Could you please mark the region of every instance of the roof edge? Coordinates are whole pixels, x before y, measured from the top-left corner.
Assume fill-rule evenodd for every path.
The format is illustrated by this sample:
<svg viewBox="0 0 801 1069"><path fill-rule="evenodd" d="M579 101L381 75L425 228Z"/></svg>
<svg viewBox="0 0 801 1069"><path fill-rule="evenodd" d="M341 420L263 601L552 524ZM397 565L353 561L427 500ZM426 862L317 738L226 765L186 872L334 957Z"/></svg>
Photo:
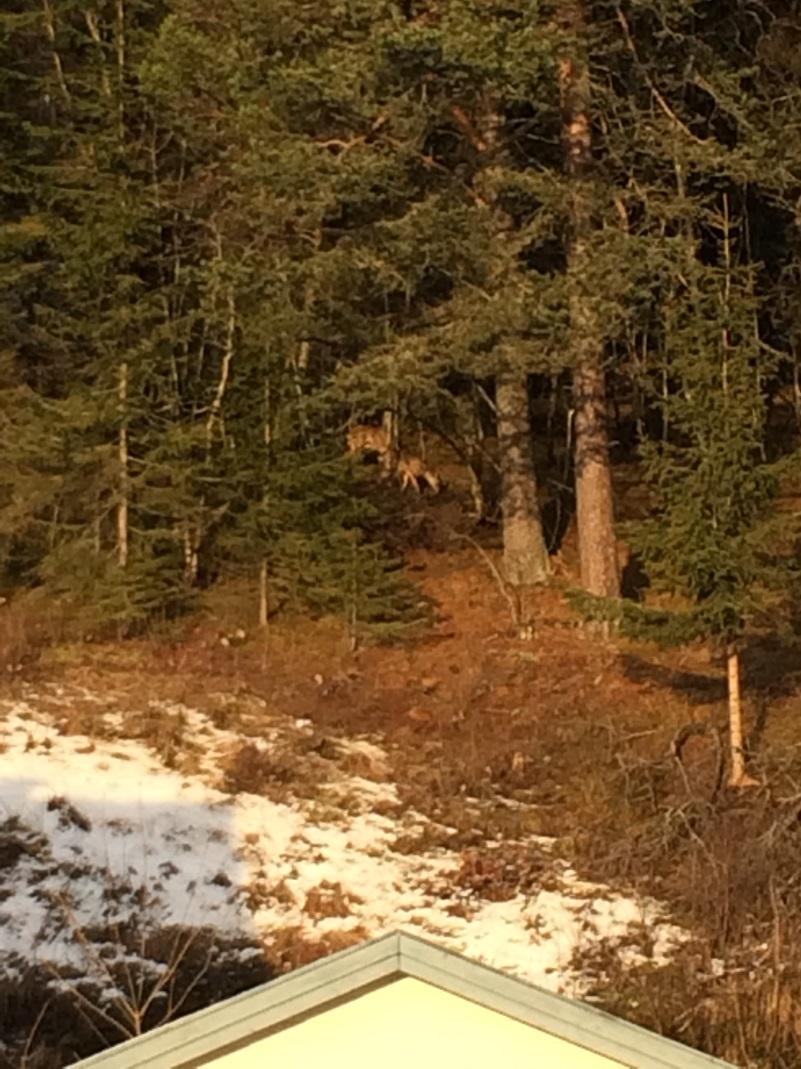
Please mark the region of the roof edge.
<svg viewBox="0 0 801 1069"><path fill-rule="evenodd" d="M73 1064L81 1069L169 1069L190 1064L224 1047L234 1047L253 1034L261 1035L361 991L392 979L400 973L400 932L393 932L320 959L250 990L168 1023Z"/></svg>
<svg viewBox="0 0 801 1069"><path fill-rule="evenodd" d="M395 931L321 959L242 994L169 1023L73 1065L85 1069L187 1069L204 1064L204 1058L237 1048L354 996L405 976L425 982L611 1059L630 1069L735 1069L730 1064L649 1031L588 1004L557 995L511 975L470 959L405 930Z"/></svg>
<svg viewBox="0 0 801 1069"><path fill-rule="evenodd" d="M584 1047L633 1069L735 1069L730 1064L615 1016L593 1005L559 995L486 965L474 962L457 953L406 932L400 932L400 970L402 975L417 978L577 1045Z"/></svg>

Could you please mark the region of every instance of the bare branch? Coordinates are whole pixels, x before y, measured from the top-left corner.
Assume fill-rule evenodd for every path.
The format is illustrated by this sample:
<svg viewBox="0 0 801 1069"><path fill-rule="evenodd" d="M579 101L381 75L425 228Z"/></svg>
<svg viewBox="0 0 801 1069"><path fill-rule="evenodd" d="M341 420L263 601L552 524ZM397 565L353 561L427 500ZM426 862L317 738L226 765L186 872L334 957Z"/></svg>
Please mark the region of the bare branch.
<svg viewBox="0 0 801 1069"><path fill-rule="evenodd" d="M651 91L654 98L661 109L674 125L678 128L689 138L697 144L704 145L704 140L693 133L689 128L678 116L669 104L645 69L641 61L627 20L621 8L617 5L616 12L618 21L621 26L626 44Z"/></svg>
<svg viewBox="0 0 801 1069"><path fill-rule="evenodd" d="M57 50L56 45L55 18L49 0L42 0L45 30L50 46L53 65L60 91L67 105L71 105L71 95L68 88L60 56Z"/></svg>

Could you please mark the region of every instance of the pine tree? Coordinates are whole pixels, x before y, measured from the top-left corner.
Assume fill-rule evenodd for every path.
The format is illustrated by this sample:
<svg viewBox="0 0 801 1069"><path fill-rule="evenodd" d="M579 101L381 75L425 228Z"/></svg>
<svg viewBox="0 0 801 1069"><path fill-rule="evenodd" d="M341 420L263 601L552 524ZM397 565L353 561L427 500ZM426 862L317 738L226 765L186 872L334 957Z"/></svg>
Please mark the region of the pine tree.
<svg viewBox="0 0 801 1069"><path fill-rule="evenodd" d="M573 364L573 403L575 410L575 474L577 527L582 583L588 593L602 597L619 597L620 581L617 562L613 499L607 425L608 419L604 361L605 338L591 286L591 270L593 214L592 177L592 107L588 47L587 15L584 0L562 0L558 17L569 40L559 64L563 122L562 138L565 152L565 170L570 181L571 209L571 233L567 250L568 268L574 285L570 300Z"/></svg>
<svg viewBox="0 0 801 1069"><path fill-rule="evenodd" d="M124 605L180 604L224 566L222 547L230 534L243 568L242 518L261 510L264 466L292 470L312 502L330 473L310 462L311 451L343 452L346 420L392 412L407 443L419 420L453 437L471 467L476 511L483 509L479 468L481 433L499 432L508 573L518 582L541 578L545 570L531 444L542 445L531 389L573 373L580 537L589 531L585 473L592 468L598 545L583 548L585 586L613 594L611 484L604 424L606 376L617 411L626 412L629 388L639 396L638 433L675 443L672 406L681 371L666 325L687 295L678 276L710 265L709 207L724 191L738 210L740 263L768 261L750 277L762 335L780 350L788 339L787 288L777 291L774 278L792 279L799 253L789 235L799 152L791 131L798 80L775 14L736 0L717 21L703 5L657 4L400 3L354 0L313 10L281 0L229 2L121 0L101 6L15 0L0 21L0 106L3 300L2 525L6 580L55 583L66 597L71 571L83 598L95 574L118 624ZM268 578L270 540L255 535L248 571ZM762 347L754 375L754 398L774 373ZM375 540L368 517L352 522L362 547ZM312 515L285 521L299 537ZM345 545L330 543L331 559L346 561Z"/></svg>
<svg viewBox="0 0 801 1069"><path fill-rule="evenodd" d="M778 468L763 458L764 402L755 385L758 370L766 370L756 325L752 274L732 265L730 220L727 212L720 220L723 231L719 266L705 267L690 259L682 275L683 298L665 316L665 349L678 389L663 403L672 429L671 439L645 449L645 476L654 490L656 516L642 527L639 541L650 576L657 586L688 598L697 632L721 643L726 650L731 750L731 786L748 786L757 782L746 774L740 689L739 643L748 626L769 608L774 615L781 606L781 542L777 542L776 496L778 488Z"/></svg>

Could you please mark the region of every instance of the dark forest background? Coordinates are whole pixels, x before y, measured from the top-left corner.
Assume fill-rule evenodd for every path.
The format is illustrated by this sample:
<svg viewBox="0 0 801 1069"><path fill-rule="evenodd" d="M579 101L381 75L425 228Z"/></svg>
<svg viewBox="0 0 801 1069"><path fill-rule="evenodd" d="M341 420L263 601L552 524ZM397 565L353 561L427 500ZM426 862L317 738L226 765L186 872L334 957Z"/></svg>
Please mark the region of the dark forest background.
<svg viewBox="0 0 801 1069"><path fill-rule="evenodd" d="M638 458L658 525L635 533L651 578L703 607L706 630L737 631L754 590L766 588L778 542L762 536L801 418L799 368L801 19L794 3L639 0L632 2L369 2L8 0L0 17L0 301L0 580L7 591L35 590L122 634L189 607L196 591L228 575L252 576L272 609L288 603L342 615L388 632L425 614L397 568L381 486L363 453L345 456L347 426L391 421L401 455L433 441L463 465L465 514L501 527L506 582L522 590L546 578L561 532L541 531L541 515L577 516L582 586L596 599L620 594L610 461Z"/></svg>

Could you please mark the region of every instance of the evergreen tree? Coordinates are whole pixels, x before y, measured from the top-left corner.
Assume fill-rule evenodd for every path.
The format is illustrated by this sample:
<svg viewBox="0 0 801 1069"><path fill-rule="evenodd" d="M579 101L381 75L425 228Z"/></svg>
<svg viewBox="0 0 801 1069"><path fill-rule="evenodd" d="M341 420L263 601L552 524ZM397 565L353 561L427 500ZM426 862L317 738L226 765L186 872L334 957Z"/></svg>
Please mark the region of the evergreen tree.
<svg viewBox="0 0 801 1069"><path fill-rule="evenodd" d="M731 266L728 219L724 219L723 264L705 268L690 260L681 280L687 291L665 318L665 350L677 388L663 403L673 432L669 441L651 444L644 452L645 476L654 491L655 517L642 526L639 542L648 571L656 587L682 595L690 601L695 632L720 642L726 650L731 752L730 785L740 787L757 783L746 773L740 689L739 643L748 626L770 609L774 619L783 602L779 595L788 579L781 567L782 542L777 542L775 499L778 488L778 468L763 459L764 403L756 386L758 369L765 370L764 357L756 331L752 276Z"/></svg>
<svg viewBox="0 0 801 1069"><path fill-rule="evenodd" d="M765 407L757 382L769 367L758 334L752 270L733 265L730 220L724 214L720 263L701 265L695 250L678 241L686 256L664 311L662 345L675 387L667 397L657 397L671 434L643 446L643 474L652 496L651 518L633 527L633 542L641 554L654 590L678 597L683 607L665 611L574 595L576 606L590 618L615 621L626 634L672 644L701 637L719 646L726 653L731 761L729 785L740 788L758 784L746 771L740 680L740 644L753 626L776 625L790 610L786 592L793 587L792 525L774 508L784 461L767 461L763 450Z"/></svg>
<svg viewBox="0 0 801 1069"><path fill-rule="evenodd" d="M620 592L614 521L614 512L607 427L608 418L604 360L605 337L592 287L592 233L594 221L592 129L593 113L588 48L587 6L583 0L562 0L557 14L567 39L559 66L565 170L570 182L571 223L567 252L568 271L573 283L570 296L573 402L575 413L575 478L577 529L582 582L588 593L603 597L618 597Z"/></svg>
<svg viewBox="0 0 801 1069"><path fill-rule="evenodd" d="M84 597L95 580L115 622L161 600L177 607L224 566L224 545L244 568L244 529L254 530L250 574L268 575L275 536L257 535L263 508L281 517L289 492L263 492L273 468L315 501L325 479L351 493L324 465L343 450L347 418L399 417L402 444L420 421L452 438L471 467L474 502L482 510L481 435L498 434L507 577L524 587L547 572L532 455L545 455L532 394L570 374L583 585L608 595L617 592L605 390L622 418L633 405L639 438L676 445L682 366L670 337L694 274L713 262L709 209L725 194L740 227L739 263L753 265L747 297L757 321L752 396L755 406L776 372L766 353L786 350L792 378L790 281L799 261L792 226L800 152L792 122L799 76L785 45L794 17L736 0L719 17L704 3L511 3L357 1L311 9L280 0L236 0L223 6L192 0L121 0L105 5L14 0L0 20L0 71L2 339L2 548L6 582L46 583ZM365 547L374 542L369 516L351 521ZM299 538L313 510L285 520ZM348 556L333 538L330 559Z"/></svg>

